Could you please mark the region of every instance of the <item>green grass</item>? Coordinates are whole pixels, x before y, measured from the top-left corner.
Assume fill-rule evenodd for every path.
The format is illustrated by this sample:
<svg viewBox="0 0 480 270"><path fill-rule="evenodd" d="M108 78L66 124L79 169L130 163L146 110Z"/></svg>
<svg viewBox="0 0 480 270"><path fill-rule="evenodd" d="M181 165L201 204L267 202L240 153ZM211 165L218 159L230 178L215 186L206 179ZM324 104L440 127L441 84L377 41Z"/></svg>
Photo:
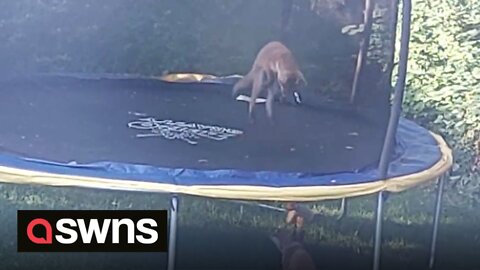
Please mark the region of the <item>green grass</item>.
<svg viewBox="0 0 480 270"><path fill-rule="evenodd" d="M277 227L283 225L283 213L225 201L187 196L181 198L180 204L177 255L177 265L179 269L279 269L280 256L268 237ZM159 194L111 191L77 188L66 188L8 184L0 186L0 197L3 234L0 250L0 269L22 269L35 264L37 269L62 269L66 268L83 269L163 269L166 265L166 254L61 253L57 254L18 254L16 250L16 210L21 209L166 209L169 205L168 195ZM371 269L373 247L374 213L376 199L374 195L349 200L348 216L342 222L336 219L340 201L327 201L309 205L321 215L316 223L307 225L306 237L307 247L315 258L319 269ZM434 184L399 194L391 195L386 203L382 259L383 269L427 269L435 195ZM438 244L437 269L480 269L478 254L480 247L480 217L477 209L455 207L446 201L443 209Z"/></svg>

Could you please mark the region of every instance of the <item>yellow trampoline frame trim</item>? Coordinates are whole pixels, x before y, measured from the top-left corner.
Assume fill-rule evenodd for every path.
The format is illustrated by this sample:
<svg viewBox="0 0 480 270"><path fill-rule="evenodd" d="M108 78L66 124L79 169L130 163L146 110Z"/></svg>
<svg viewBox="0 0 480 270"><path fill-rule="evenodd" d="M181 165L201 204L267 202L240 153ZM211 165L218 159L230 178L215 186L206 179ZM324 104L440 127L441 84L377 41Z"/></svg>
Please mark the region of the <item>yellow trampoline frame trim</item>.
<svg viewBox="0 0 480 270"><path fill-rule="evenodd" d="M453 162L452 152L441 136L431 133L437 142L442 155L438 162L429 168L413 174L390 178L385 180L359 184L332 186L284 187L272 187L237 185L198 185L186 186L139 181L90 177L49 173L8 167L0 166L0 182L20 184L36 184L52 186L97 188L102 189L185 194L197 196L226 199L269 201L289 201L304 202L336 199L366 195L382 191L399 192L435 179L449 170Z"/></svg>

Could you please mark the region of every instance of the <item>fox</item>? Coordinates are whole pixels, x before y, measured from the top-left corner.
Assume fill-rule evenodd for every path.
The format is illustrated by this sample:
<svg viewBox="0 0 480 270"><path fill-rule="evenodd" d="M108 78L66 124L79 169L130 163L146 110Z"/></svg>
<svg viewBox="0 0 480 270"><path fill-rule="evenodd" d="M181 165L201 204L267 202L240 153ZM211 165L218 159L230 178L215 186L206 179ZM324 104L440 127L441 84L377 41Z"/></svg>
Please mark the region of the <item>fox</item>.
<svg viewBox="0 0 480 270"><path fill-rule="evenodd" d="M282 43L278 41L270 41L260 49L249 72L233 86L232 95L235 97L240 90L251 88L248 114L250 122L254 122L254 108L258 97L265 91L267 91L266 106L267 117L273 122L273 105L275 98L279 96L280 102L285 102L287 95L294 91L294 87L304 87L308 85L304 75L300 69L294 56L290 49Z"/></svg>
<svg viewBox="0 0 480 270"><path fill-rule="evenodd" d="M295 228L301 230L304 226L306 222L311 222L315 220L317 216L316 217L316 213L314 213L308 208L302 205L298 205L295 203L290 202L286 203L285 208L287 213L286 218L286 220L285 220L287 224L293 224Z"/></svg>
<svg viewBox="0 0 480 270"><path fill-rule="evenodd" d="M306 250L303 245L303 231L295 231L291 232L284 228L279 228L271 238L277 248L281 252L282 258L282 270L316 270L316 267L314 261L310 255Z"/></svg>

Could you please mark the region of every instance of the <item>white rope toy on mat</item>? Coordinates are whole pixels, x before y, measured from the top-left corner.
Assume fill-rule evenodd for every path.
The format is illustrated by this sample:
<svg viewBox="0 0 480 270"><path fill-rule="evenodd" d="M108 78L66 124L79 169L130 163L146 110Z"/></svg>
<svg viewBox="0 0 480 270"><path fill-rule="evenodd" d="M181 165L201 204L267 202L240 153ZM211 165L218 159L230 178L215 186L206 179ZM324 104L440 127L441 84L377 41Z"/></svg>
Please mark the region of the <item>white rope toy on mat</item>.
<svg viewBox="0 0 480 270"><path fill-rule="evenodd" d="M240 95L235 99L239 101L244 101L249 102L251 98L248 96L242 95ZM296 91L292 94L294 94L295 102L298 104L302 103L300 94ZM256 103L266 103L266 99L264 98L257 98L256 101Z"/></svg>
<svg viewBox="0 0 480 270"><path fill-rule="evenodd" d="M251 98L248 96L243 95L239 95L236 99L236 100L241 101L243 101L250 102ZM257 98L256 101L256 103L266 103L266 99L264 98Z"/></svg>

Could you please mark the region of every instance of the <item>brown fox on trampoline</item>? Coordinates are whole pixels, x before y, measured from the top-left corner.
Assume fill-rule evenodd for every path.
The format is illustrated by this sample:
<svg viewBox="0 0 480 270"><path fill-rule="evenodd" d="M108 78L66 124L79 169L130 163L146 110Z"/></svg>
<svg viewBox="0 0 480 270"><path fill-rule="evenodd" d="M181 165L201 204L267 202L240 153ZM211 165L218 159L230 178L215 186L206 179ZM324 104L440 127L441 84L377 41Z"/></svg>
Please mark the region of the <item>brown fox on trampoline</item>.
<svg viewBox="0 0 480 270"><path fill-rule="evenodd" d="M306 86L307 82L296 61L291 51L283 44L277 41L273 41L268 43L259 51L250 71L233 86L233 96L235 97L241 89L251 88L251 94L249 100L249 120L254 123L254 109L257 99L263 91L267 90L266 107L267 115L273 124L273 103L276 97L280 94L280 101L284 102L287 95L293 92L295 87Z"/></svg>

